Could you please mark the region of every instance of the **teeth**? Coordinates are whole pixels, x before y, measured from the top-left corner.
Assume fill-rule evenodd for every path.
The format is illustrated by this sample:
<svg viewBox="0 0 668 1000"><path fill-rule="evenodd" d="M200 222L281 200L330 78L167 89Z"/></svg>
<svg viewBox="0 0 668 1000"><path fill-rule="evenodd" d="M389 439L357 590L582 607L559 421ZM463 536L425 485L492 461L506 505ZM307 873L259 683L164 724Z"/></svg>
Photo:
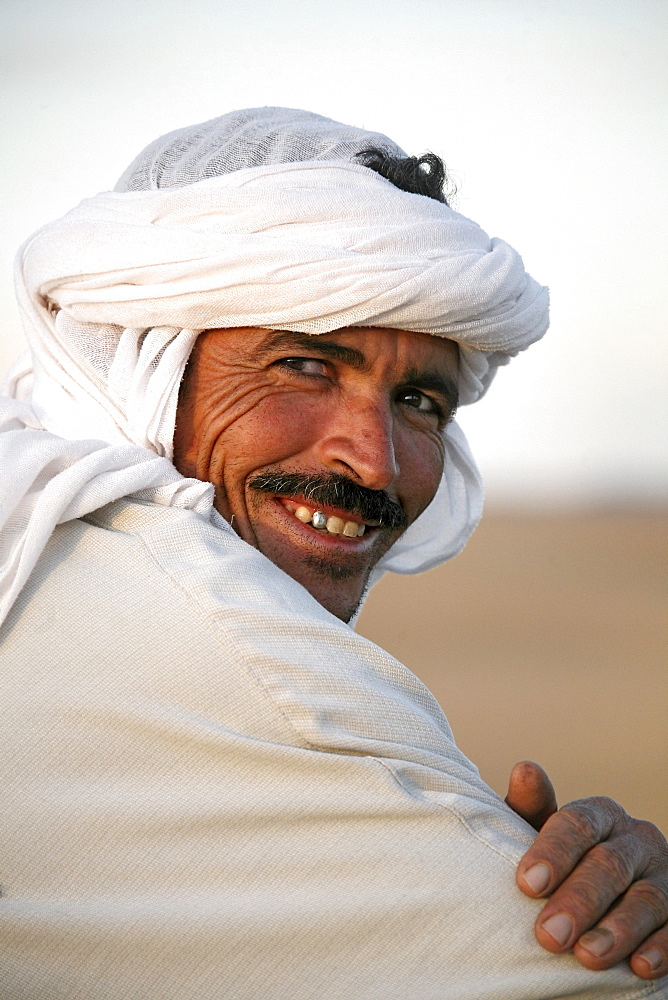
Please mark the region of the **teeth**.
<svg viewBox="0 0 668 1000"><path fill-rule="evenodd" d="M360 537L364 534L366 526L354 521L345 521L336 515L328 517L321 511L312 512L307 506L297 506L291 503L285 503L286 508L298 518L303 524L312 523L316 529L326 529L330 534L341 535L350 538Z"/></svg>

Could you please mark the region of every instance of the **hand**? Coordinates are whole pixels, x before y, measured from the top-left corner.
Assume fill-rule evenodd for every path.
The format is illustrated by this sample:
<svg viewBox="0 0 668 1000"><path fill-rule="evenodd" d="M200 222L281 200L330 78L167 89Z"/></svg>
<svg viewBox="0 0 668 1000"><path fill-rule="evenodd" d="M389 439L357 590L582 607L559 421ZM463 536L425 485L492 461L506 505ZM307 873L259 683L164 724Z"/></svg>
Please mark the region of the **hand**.
<svg viewBox="0 0 668 1000"><path fill-rule="evenodd" d="M536 764L525 760L512 769L506 803L541 833L518 865L517 882L521 891L534 898L551 897L537 920L535 931L538 942L550 952L561 953L571 950L580 963L591 970L607 969L630 955L631 970L642 979L656 979L668 972L668 844L658 829L650 823L633 819L613 800L603 797L576 800L558 810L554 790L545 772Z"/></svg>

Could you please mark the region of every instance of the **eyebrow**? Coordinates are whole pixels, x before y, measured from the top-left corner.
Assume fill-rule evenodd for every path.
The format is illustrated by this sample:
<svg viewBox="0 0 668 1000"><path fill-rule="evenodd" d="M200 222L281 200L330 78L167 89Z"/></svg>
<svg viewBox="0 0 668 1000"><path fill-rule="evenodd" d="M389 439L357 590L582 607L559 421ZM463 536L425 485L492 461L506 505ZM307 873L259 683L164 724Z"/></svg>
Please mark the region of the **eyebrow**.
<svg viewBox="0 0 668 1000"><path fill-rule="evenodd" d="M340 361L360 371L364 371L370 369L368 363L363 353L354 348L334 343L323 339L323 335L311 335L288 331L280 331L271 337L259 348L257 356L259 360L278 347L285 349L304 349L315 350L327 356Z"/></svg>
<svg viewBox="0 0 668 1000"><path fill-rule="evenodd" d="M289 331L277 331L274 335L268 338L258 350L257 356L259 360L277 348L286 349L305 349L314 350L347 364L359 371L368 371L370 367L363 353L357 349L325 340L322 335L312 335ZM457 383L450 377L435 369L419 370L413 366L404 371L401 381L403 385L422 390L436 392L444 398L452 415L457 408L459 399Z"/></svg>

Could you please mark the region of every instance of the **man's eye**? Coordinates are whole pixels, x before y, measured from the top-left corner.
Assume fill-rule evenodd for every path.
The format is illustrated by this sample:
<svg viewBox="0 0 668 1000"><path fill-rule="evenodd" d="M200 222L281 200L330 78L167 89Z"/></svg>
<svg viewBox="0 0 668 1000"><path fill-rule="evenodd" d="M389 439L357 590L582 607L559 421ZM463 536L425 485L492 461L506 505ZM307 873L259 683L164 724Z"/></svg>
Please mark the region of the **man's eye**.
<svg viewBox="0 0 668 1000"><path fill-rule="evenodd" d="M401 404L427 414L433 414L439 417L442 416L441 408L433 398L417 390L403 390L398 394L397 401Z"/></svg>
<svg viewBox="0 0 668 1000"><path fill-rule="evenodd" d="M328 374L327 366L325 362L318 359L306 357L292 357L280 359L276 364L280 367L283 367L299 373L310 376L324 376Z"/></svg>

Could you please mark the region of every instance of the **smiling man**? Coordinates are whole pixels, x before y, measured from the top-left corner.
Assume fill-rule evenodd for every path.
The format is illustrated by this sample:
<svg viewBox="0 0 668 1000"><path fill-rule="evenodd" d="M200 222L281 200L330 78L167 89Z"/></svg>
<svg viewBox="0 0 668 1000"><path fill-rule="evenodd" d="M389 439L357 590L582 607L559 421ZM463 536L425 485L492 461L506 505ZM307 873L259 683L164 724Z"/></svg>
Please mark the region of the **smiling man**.
<svg viewBox="0 0 668 1000"><path fill-rule="evenodd" d="M28 240L18 255L17 288L31 354L11 372L0 408L1 519L0 634L4 807L0 814L0 979L2 1000L221 1000L341 1000L535 1000L668 996L668 856L662 836L608 800L588 799L557 811L546 778L529 763L515 769L505 805L456 747L447 720L429 692L405 668L349 627L368 588L386 571L417 573L458 554L476 525L482 506L481 480L454 415L458 404L478 400L500 366L546 332L547 292L526 274L516 251L449 209L443 194L443 168L432 154L415 161L385 137L288 108L242 111L162 137L140 154L112 191L90 199Z"/></svg>
<svg viewBox="0 0 668 1000"><path fill-rule="evenodd" d="M182 387L174 444L174 463L183 474L216 485L216 507L241 537L305 587L323 606L347 623L361 603L372 568L431 503L444 472L444 430L457 407L458 351L454 342L407 331L359 327L313 338L303 334L250 329L206 331L196 342Z"/></svg>

